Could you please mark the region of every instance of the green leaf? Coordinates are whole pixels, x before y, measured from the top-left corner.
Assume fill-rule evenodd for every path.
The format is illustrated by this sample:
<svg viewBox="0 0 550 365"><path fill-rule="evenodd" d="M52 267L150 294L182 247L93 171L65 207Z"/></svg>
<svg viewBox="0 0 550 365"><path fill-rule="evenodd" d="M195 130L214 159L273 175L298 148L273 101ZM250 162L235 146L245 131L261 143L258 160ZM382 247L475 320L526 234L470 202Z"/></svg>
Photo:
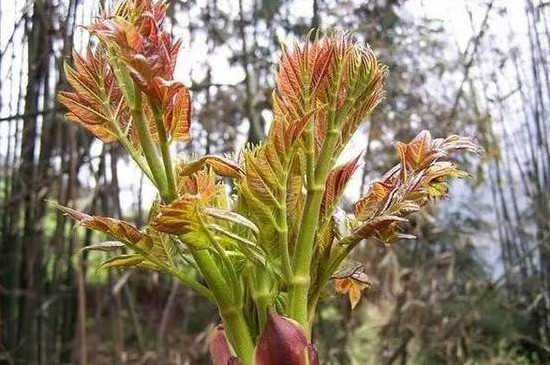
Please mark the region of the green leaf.
<svg viewBox="0 0 550 365"><path fill-rule="evenodd" d="M226 230L225 228L216 224L208 224L209 228L222 235L229 239L233 243L237 246L242 253L250 260L256 264L263 266L267 265L266 264L266 254L264 250L253 242L234 233Z"/></svg>
<svg viewBox="0 0 550 365"><path fill-rule="evenodd" d="M126 246L122 242L118 241L104 241L106 242L101 242L97 243L84 247L83 248L79 250L79 254L81 254L86 251L99 251L108 252L118 250Z"/></svg>
<svg viewBox="0 0 550 365"><path fill-rule="evenodd" d="M259 235L260 232L257 226L251 221L245 217L235 212L220 209L209 207L203 207L203 212L212 217L228 221L245 227L251 230L255 235Z"/></svg>
<svg viewBox="0 0 550 365"><path fill-rule="evenodd" d="M106 261L101 264L100 269L105 269L115 267L133 267L138 265L142 263L144 259L141 255L133 254L129 254L127 255L123 255L115 257Z"/></svg>

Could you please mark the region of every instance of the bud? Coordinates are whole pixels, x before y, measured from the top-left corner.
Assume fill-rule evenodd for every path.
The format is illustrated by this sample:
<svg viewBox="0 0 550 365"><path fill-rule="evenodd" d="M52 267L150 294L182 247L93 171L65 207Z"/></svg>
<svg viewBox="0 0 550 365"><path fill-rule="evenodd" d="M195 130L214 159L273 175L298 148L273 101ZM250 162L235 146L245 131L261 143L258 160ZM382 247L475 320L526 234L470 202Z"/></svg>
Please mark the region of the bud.
<svg viewBox="0 0 550 365"><path fill-rule="evenodd" d="M219 325L211 332L210 339L210 345L209 349L211 358L213 365L241 365L241 362L234 356L229 344L227 340L225 330L223 325Z"/></svg>
<svg viewBox="0 0 550 365"><path fill-rule="evenodd" d="M312 344L310 344L309 347L309 355L310 365L319 365L318 352L316 345Z"/></svg>
<svg viewBox="0 0 550 365"><path fill-rule="evenodd" d="M309 343L305 331L298 323L291 319L279 315L274 311L270 311L265 328L256 347L255 354L255 365L318 365L317 352Z"/></svg>

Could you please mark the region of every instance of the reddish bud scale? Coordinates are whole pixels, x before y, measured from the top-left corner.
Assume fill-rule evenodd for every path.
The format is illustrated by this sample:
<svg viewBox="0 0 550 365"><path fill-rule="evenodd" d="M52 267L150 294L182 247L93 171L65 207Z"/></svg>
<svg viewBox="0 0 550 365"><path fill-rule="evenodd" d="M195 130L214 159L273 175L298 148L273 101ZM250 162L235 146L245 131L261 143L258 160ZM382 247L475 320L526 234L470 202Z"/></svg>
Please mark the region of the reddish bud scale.
<svg viewBox="0 0 550 365"><path fill-rule="evenodd" d="M211 358L213 365L240 365L241 363L233 354L233 353L229 346L227 339L225 330L223 325L219 325L211 332L210 339L210 343L209 350Z"/></svg>
<svg viewBox="0 0 550 365"><path fill-rule="evenodd" d="M270 311L267 323L257 345L255 353L255 365L318 365L317 352L309 343L305 332L299 324L291 319L278 315L275 311Z"/></svg>

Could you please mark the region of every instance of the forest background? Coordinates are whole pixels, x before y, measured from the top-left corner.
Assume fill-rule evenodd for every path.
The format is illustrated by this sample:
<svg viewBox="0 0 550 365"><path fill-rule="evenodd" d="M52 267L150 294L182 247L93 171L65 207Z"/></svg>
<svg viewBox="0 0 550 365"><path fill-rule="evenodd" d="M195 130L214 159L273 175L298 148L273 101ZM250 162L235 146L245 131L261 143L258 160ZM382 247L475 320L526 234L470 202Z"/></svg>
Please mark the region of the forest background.
<svg viewBox="0 0 550 365"><path fill-rule="evenodd" d="M344 209L365 190L370 182L395 163L392 141L409 139L424 128L438 137L455 133L474 136L487 152L482 157L461 161L475 171L471 178L454 182L445 204L430 206L427 212L416 215L409 230L418 238L388 247L368 243L356 251L356 260L363 262L374 285L353 313L345 297L328 295L323 301L314 334L325 364L550 364L550 1L541 0L173 0L169 7L169 24L174 35L184 40L175 76L191 88L194 109L190 142L176 146L180 154L236 154L246 144L261 141L269 125L274 72L282 45L303 39L310 28L346 30L370 45L390 69L386 99L354 137L366 150L348 149L346 158L362 152L363 165L355 174L343 202ZM57 91L68 89L62 69L73 48L82 51L90 40L81 25L88 24L108 2L92 0L1 0L0 11L0 364L208 364L206 339L217 311L167 276L137 270L97 271L98 265L108 254L79 250L106 238L74 227L74 223L45 203L47 197L88 212L133 220L139 227L148 215L143 208L154 198L153 190L116 145L104 145L76 126L63 122L64 111L56 99Z"/></svg>

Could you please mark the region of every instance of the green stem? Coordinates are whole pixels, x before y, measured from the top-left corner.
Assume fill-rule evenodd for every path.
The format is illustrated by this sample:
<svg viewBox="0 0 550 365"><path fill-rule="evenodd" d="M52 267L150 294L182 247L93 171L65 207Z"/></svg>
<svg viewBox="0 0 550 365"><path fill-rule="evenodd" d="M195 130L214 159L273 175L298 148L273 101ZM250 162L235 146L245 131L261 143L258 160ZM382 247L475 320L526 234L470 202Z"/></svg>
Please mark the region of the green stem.
<svg viewBox="0 0 550 365"><path fill-rule="evenodd" d="M200 292L214 297L226 329L228 338L243 365L252 365L254 344L242 310L242 298L236 298L237 294L227 288L227 282L218 267L214 259L208 250L200 250L194 249L190 246L191 253L195 260L208 285L209 290L191 280L190 286ZM132 120L136 128L142 149L153 178L164 201L168 204L176 198L176 188L172 162L170 158L167 136L162 121L162 115L159 110L153 109L154 117L159 137L159 142L163 161L161 161L151 137L149 129L144 117L142 95L129 77L127 70L121 66L114 56L114 71L128 103L131 107ZM184 282L188 282L187 278L176 269L165 265L142 251L148 259L167 270Z"/></svg>
<svg viewBox="0 0 550 365"><path fill-rule="evenodd" d="M165 170L167 182L167 190L168 197L171 201L177 196L175 176L172 162L169 149L169 143L163 121L162 112L154 103L150 103L153 113L156 125L157 132L159 137L159 141L161 153Z"/></svg>
<svg viewBox="0 0 550 365"><path fill-rule="evenodd" d="M279 236L279 249L281 253L282 267L283 274L287 281L292 278L292 269L288 244L288 233L287 210L286 200L288 172L285 171L282 177L283 182L282 187L279 191L278 202L284 202L278 209L278 226L280 227ZM292 158L289 160L292 161Z"/></svg>
<svg viewBox="0 0 550 365"><path fill-rule="evenodd" d="M235 301L231 292L227 287L226 282L209 251L206 249L199 250L191 248L191 252L201 272L205 278L216 299L220 315L222 317L228 338L243 365L252 365L254 346L250 332L243 314L241 303Z"/></svg>
<svg viewBox="0 0 550 365"><path fill-rule="evenodd" d="M118 140L136 163L143 173L148 177L151 182L156 185L156 182L153 176L149 167L143 158L131 143L127 136L125 132L122 131L118 122L117 121L117 115L119 114L120 104L115 112L112 111L108 95L104 87L100 90L102 91L104 109L109 111L109 123L111 127L114 130ZM119 102L122 103L122 100Z"/></svg>
<svg viewBox="0 0 550 365"><path fill-rule="evenodd" d="M208 228L200 215L201 214L197 214L198 219L201 226L209 240L211 244L214 248L216 252L219 256L226 271L229 275L229 278L227 278L230 284L230 291L233 295L234 301L238 303L241 299L242 292L242 288L241 284L234 267L224 248L221 245L216 238Z"/></svg>
<svg viewBox="0 0 550 365"><path fill-rule="evenodd" d="M109 48L108 50L112 63L113 71L127 103L131 110L132 120L137 131L139 140L146 160L151 172L151 176L163 199L166 199L166 191L167 181L162 169L162 165L151 137L149 129L144 117L142 95L141 91L137 88L126 67L120 61L114 48Z"/></svg>
<svg viewBox="0 0 550 365"><path fill-rule="evenodd" d="M331 252L330 256L323 266L321 272L318 276L314 291L309 298L309 306L308 310L309 314L309 320L312 321L315 313L317 304L321 295L323 289L330 279L332 274L337 270L345 259L362 239L361 237L357 236L352 233L349 236L345 237L333 247L334 252Z"/></svg>
<svg viewBox="0 0 550 365"><path fill-rule="evenodd" d="M319 221L320 210L325 187L325 180L335 160L334 152L340 132L336 118L336 105L338 96L333 94L327 117L328 123L326 136L317 161L315 161L314 138L314 125L310 122L306 130L306 153L308 166L306 186L307 194L293 259L294 274L290 283L289 298L289 308L290 316L308 330L310 326L308 318L308 295L311 282L310 274L311 264L314 248L314 241ZM342 78L342 66L337 70L335 91L336 95Z"/></svg>
<svg viewBox="0 0 550 365"><path fill-rule="evenodd" d="M268 279L266 275L266 271L261 269L256 271L256 275L254 279L254 282L252 290L252 297L255 303L258 316L259 324L259 332L261 333L264 327L267 320L267 311L272 302L272 297L270 293L269 287L269 283Z"/></svg>
<svg viewBox="0 0 550 365"><path fill-rule="evenodd" d="M298 238L293 262L294 270L294 275L291 281L290 300L290 309L291 317L298 322L305 328L309 328L308 313L308 293L311 281L310 276L311 262L314 246L314 240L318 224L321 205L325 187L325 180L331 166L333 159L331 155L337 140L338 135L329 130L316 170L313 183L308 189L303 216Z"/></svg>
<svg viewBox="0 0 550 365"><path fill-rule="evenodd" d="M131 145L131 143L126 136L121 134L119 137L120 142L128 153L129 153L131 157L142 171L156 187L156 182L149 167L137 150Z"/></svg>
<svg viewBox="0 0 550 365"><path fill-rule="evenodd" d="M167 193L167 182L166 177L162 168L162 162L161 162L154 144L151 137L149 129L144 117L141 93L137 92L135 95L135 102L131 110L133 122L136 128L142 149L153 176L159 189L161 195L165 201L170 199Z"/></svg>
<svg viewBox="0 0 550 365"><path fill-rule="evenodd" d="M330 257L324 262L319 272L314 286L315 290L311 293L309 297L308 310L308 318L310 322L313 321L316 312L316 308L322 292L324 288L330 279L332 275L340 265L341 261L341 246L338 245L334 247L340 251L335 254L334 258ZM346 254L344 258L348 255Z"/></svg>

